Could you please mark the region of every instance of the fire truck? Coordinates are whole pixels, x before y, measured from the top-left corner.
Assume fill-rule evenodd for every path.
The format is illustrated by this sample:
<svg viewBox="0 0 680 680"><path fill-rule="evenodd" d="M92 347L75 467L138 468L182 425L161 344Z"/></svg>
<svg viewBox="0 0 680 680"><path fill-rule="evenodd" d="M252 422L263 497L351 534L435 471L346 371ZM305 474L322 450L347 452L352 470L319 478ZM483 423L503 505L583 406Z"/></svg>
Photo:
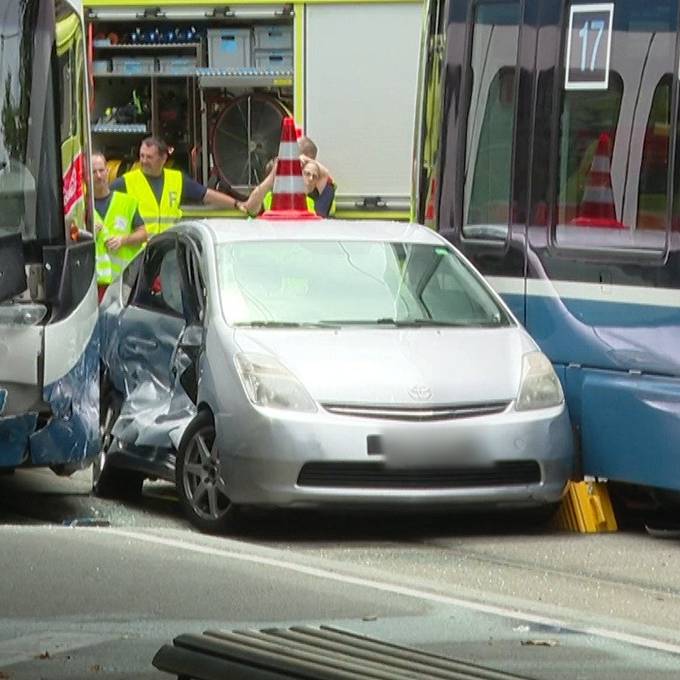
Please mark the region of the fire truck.
<svg viewBox="0 0 680 680"><path fill-rule="evenodd" d="M300 129L318 145L318 160L329 169L336 186L337 217L409 219L412 143L422 5L418 2L361 0L337 3L305 1L288 4L169 0L85 0L92 99L93 144L109 157L111 180L134 165L140 141L148 135L160 136L174 149L170 162L204 184L217 187L237 197L244 196L263 179L267 162L277 153L281 119L292 113ZM186 207L185 214L212 214L203 208Z"/></svg>

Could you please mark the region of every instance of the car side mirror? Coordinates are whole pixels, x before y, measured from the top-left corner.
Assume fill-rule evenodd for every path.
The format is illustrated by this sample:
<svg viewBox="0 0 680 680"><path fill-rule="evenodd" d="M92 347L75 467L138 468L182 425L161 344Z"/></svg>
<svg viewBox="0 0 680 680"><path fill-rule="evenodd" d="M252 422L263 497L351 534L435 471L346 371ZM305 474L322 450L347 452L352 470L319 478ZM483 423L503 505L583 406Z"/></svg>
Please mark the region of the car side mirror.
<svg viewBox="0 0 680 680"><path fill-rule="evenodd" d="M27 282L21 235L19 234L11 234L4 236L0 236L0 302L4 302L20 294L27 289Z"/></svg>

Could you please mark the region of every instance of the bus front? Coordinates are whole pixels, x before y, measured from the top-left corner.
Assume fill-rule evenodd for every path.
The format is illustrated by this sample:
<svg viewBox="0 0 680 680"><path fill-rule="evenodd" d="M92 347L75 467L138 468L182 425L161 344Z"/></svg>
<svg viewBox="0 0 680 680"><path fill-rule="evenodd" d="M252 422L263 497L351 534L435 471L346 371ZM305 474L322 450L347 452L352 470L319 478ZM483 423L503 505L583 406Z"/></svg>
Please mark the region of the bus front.
<svg viewBox="0 0 680 680"><path fill-rule="evenodd" d="M0 468L11 469L24 465L44 465L64 474L85 465L98 449L98 357L95 257L87 183L88 124L84 32L81 8L65 0L3 0L0 7Z"/></svg>

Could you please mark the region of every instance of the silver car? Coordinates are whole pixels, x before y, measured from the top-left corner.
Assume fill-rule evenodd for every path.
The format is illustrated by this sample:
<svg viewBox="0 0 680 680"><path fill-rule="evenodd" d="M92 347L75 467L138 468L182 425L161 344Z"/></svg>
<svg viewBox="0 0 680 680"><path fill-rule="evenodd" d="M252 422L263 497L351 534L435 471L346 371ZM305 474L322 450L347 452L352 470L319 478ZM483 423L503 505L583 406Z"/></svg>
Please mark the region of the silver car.
<svg viewBox="0 0 680 680"><path fill-rule="evenodd" d="M549 361L469 262L439 235L419 225L387 222L218 220L182 223L152 240L144 252L108 290L101 309L102 359L102 453L95 467L95 491L105 495L138 495L145 476L172 479L191 522L205 531L222 529L237 506L294 507L551 507L559 502L574 468L572 433L560 383Z"/></svg>

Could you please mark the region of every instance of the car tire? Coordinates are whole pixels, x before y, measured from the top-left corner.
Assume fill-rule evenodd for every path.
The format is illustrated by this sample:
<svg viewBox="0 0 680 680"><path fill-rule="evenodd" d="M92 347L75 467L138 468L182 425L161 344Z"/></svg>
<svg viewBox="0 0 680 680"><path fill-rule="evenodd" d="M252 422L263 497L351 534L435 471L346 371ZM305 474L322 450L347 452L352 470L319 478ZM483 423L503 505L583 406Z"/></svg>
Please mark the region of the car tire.
<svg viewBox="0 0 680 680"><path fill-rule="evenodd" d="M101 498L127 500L135 500L141 498L143 484L145 477L142 473L136 471L115 467L108 461L101 471L97 480L93 482L93 491L95 495Z"/></svg>
<svg viewBox="0 0 680 680"><path fill-rule="evenodd" d="M135 500L141 496L144 477L143 473L136 471L114 466L108 456L108 450L111 444L111 431L120 413L123 398L111 388L102 385L102 394L100 404L100 435L101 441L100 450L93 462L93 481L92 488L93 494L101 498Z"/></svg>
<svg viewBox="0 0 680 680"><path fill-rule="evenodd" d="M192 524L202 532L211 533L221 532L232 525L236 510L227 495L219 464L219 453L215 445L216 432L212 414L208 411L201 411L188 426L181 440L176 459L176 488L184 513Z"/></svg>

